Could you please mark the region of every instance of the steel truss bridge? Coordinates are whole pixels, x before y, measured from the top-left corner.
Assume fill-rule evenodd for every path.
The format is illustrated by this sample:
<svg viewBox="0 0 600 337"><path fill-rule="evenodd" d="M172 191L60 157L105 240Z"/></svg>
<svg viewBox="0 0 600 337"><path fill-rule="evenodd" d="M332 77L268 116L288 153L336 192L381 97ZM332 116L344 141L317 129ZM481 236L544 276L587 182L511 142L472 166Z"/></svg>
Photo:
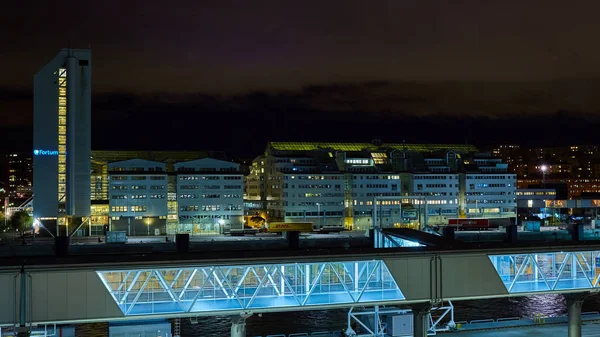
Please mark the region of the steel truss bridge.
<svg viewBox="0 0 600 337"><path fill-rule="evenodd" d="M263 309L278 309L297 310L306 307L326 307L332 305L341 305L352 306L357 304L366 305L380 303L396 303L406 299L382 260L363 261L251 265L231 266L211 266L188 268L141 269L122 271L96 271L98 276L123 314L127 316L183 313L214 314L220 311L259 311Z"/></svg>

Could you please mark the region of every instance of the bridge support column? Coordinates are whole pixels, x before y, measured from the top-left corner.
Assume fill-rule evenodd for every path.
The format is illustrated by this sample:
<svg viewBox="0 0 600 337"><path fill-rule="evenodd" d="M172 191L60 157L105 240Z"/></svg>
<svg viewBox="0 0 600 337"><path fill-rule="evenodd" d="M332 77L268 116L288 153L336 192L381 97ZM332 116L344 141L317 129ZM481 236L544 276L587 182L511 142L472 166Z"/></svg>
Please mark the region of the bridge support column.
<svg viewBox="0 0 600 337"><path fill-rule="evenodd" d="M188 234L182 233L184 234L176 234L176 241L175 243L177 252L180 253L187 253L189 250L189 245L190 239Z"/></svg>
<svg viewBox="0 0 600 337"><path fill-rule="evenodd" d="M231 337L246 337L246 319L253 315L251 314L253 313L243 313L239 315L241 316L232 316Z"/></svg>
<svg viewBox="0 0 600 337"><path fill-rule="evenodd" d="M29 329L27 326L27 294L28 290L27 285L27 274L23 266L20 272L20 283L19 292L20 296L19 301L19 327L16 329L18 337L26 337L30 336Z"/></svg>
<svg viewBox="0 0 600 337"><path fill-rule="evenodd" d="M584 229L583 225L579 224L571 224L570 229L569 227L569 232L571 235L572 241L580 241L584 239Z"/></svg>
<svg viewBox="0 0 600 337"><path fill-rule="evenodd" d="M506 228L506 242L512 243L516 243L518 240L518 235L517 226L515 225L508 225Z"/></svg>
<svg viewBox="0 0 600 337"><path fill-rule="evenodd" d="M454 227L444 226L442 232L443 230L443 237L450 240L454 240L455 238L455 229Z"/></svg>
<svg viewBox="0 0 600 337"><path fill-rule="evenodd" d="M300 232L298 231L290 231L288 232L284 232L283 235L286 240L287 240L288 246L291 249L299 249L300 237Z"/></svg>
<svg viewBox="0 0 600 337"><path fill-rule="evenodd" d="M428 323L427 321L428 315L432 307L432 303L419 303L411 305L411 307L413 314L413 332L414 330L413 337L427 337L428 333Z"/></svg>
<svg viewBox="0 0 600 337"><path fill-rule="evenodd" d="M588 294L583 294L569 294L565 295L567 300L568 314L568 337L582 337L582 306L585 298Z"/></svg>

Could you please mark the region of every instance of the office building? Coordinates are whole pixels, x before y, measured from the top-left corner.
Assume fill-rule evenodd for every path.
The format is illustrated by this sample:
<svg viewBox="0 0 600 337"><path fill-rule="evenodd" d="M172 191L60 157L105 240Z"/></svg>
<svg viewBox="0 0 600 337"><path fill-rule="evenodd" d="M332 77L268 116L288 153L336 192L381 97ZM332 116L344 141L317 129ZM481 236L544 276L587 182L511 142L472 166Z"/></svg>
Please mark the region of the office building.
<svg viewBox="0 0 600 337"><path fill-rule="evenodd" d="M240 170L240 164L209 158L205 158L192 161L176 163L174 167L177 175L177 196L179 231L187 232L195 235L202 234L216 234L225 232L230 229L244 229L243 192L243 175Z"/></svg>
<svg viewBox="0 0 600 337"><path fill-rule="evenodd" d="M90 216L90 156L91 134L91 50L63 49L34 76L34 110L33 171L34 217L52 231L57 231L59 235L67 235L66 228L76 228Z"/></svg>
<svg viewBox="0 0 600 337"><path fill-rule="evenodd" d="M32 196L33 190L32 179L33 181L33 169L32 158L29 153L10 153L6 155L6 167L7 173L5 181L6 191L10 204L14 206L18 206Z"/></svg>
<svg viewBox="0 0 600 337"><path fill-rule="evenodd" d="M130 236L151 235L163 235L167 234L166 223L168 212L167 198L168 180L165 163L136 159L110 163L108 168L109 176L109 203L110 229L114 231L126 231Z"/></svg>
<svg viewBox="0 0 600 337"><path fill-rule="evenodd" d="M359 143L269 143L264 155L254 160L253 169L246 180L257 186L247 190L247 201L258 204L258 200L264 203L269 221L309 221L319 228L337 226L355 229L367 229L372 227L374 202L377 197L377 221L383 226L404 226L418 223L445 224L450 218L465 217L485 217L505 220L516 216L516 203L515 199L516 175L507 172L507 166L501 159L479 153L476 148L466 145L381 144ZM260 188L260 181L265 181L265 193Z"/></svg>
<svg viewBox="0 0 600 337"><path fill-rule="evenodd" d="M462 189L464 196L464 207L467 217L502 218L516 216L516 174L508 173L508 165L502 162L501 158L496 158L483 154L476 154L475 156L463 161L465 171Z"/></svg>
<svg viewBox="0 0 600 337"><path fill-rule="evenodd" d="M411 187L412 188L408 194L417 197L425 197L428 201L428 212L429 222L440 224L447 223L449 218L459 218L459 207L460 175L456 173L444 173L431 173L415 173L405 176L412 182Z"/></svg>

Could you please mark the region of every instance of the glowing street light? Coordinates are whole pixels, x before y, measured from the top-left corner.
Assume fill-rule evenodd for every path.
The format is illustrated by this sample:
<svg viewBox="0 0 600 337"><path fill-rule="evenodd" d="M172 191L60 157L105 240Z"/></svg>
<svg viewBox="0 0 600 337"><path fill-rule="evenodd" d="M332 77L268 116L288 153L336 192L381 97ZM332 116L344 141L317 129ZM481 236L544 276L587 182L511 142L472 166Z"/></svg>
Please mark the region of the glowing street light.
<svg viewBox="0 0 600 337"><path fill-rule="evenodd" d="M543 177L542 180L542 187L545 188L545 175L548 168L546 165L542 165L540 168L540 169L542 172Z"/></svg>
<svg viewBox="0 0 600 337"><path fill-rule="evenodd" d="M540 169L542 172L542 188L545 189L545 175L548 168L546 165L542 165L540 168ZM543 200L544 204L544 208L543 217L544 225L546 222L546 200ZM545 194L545 191L544 192Z"/></svg>

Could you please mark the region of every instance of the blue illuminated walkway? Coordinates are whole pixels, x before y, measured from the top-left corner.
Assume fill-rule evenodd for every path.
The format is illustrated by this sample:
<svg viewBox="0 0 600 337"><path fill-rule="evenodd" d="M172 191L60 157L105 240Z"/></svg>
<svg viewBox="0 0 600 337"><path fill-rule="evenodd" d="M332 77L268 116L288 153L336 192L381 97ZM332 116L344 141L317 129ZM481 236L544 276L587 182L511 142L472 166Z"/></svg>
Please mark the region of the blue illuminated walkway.
<svg viewBox="0 0 600 337"><path fill-rule="evenodd" d="M388 303L402 301L404 297L383 261L362 261L358 262L337 262L219 267L208 267L177 269L163 269L116 271L101 271L97 273L122 311L126 316L194 312L208 312L273 308L312 307L359 303L364 304Z"/></svg>
<svg viewBox="0 0 600 337"><path fill-rule="evenodd" d="M529 254L495 255L490 256L491 261L507 289L511 293L531 293L582 290L597 288L600 277L600 251L584 251L582 252L560 252Z"/></svg>

